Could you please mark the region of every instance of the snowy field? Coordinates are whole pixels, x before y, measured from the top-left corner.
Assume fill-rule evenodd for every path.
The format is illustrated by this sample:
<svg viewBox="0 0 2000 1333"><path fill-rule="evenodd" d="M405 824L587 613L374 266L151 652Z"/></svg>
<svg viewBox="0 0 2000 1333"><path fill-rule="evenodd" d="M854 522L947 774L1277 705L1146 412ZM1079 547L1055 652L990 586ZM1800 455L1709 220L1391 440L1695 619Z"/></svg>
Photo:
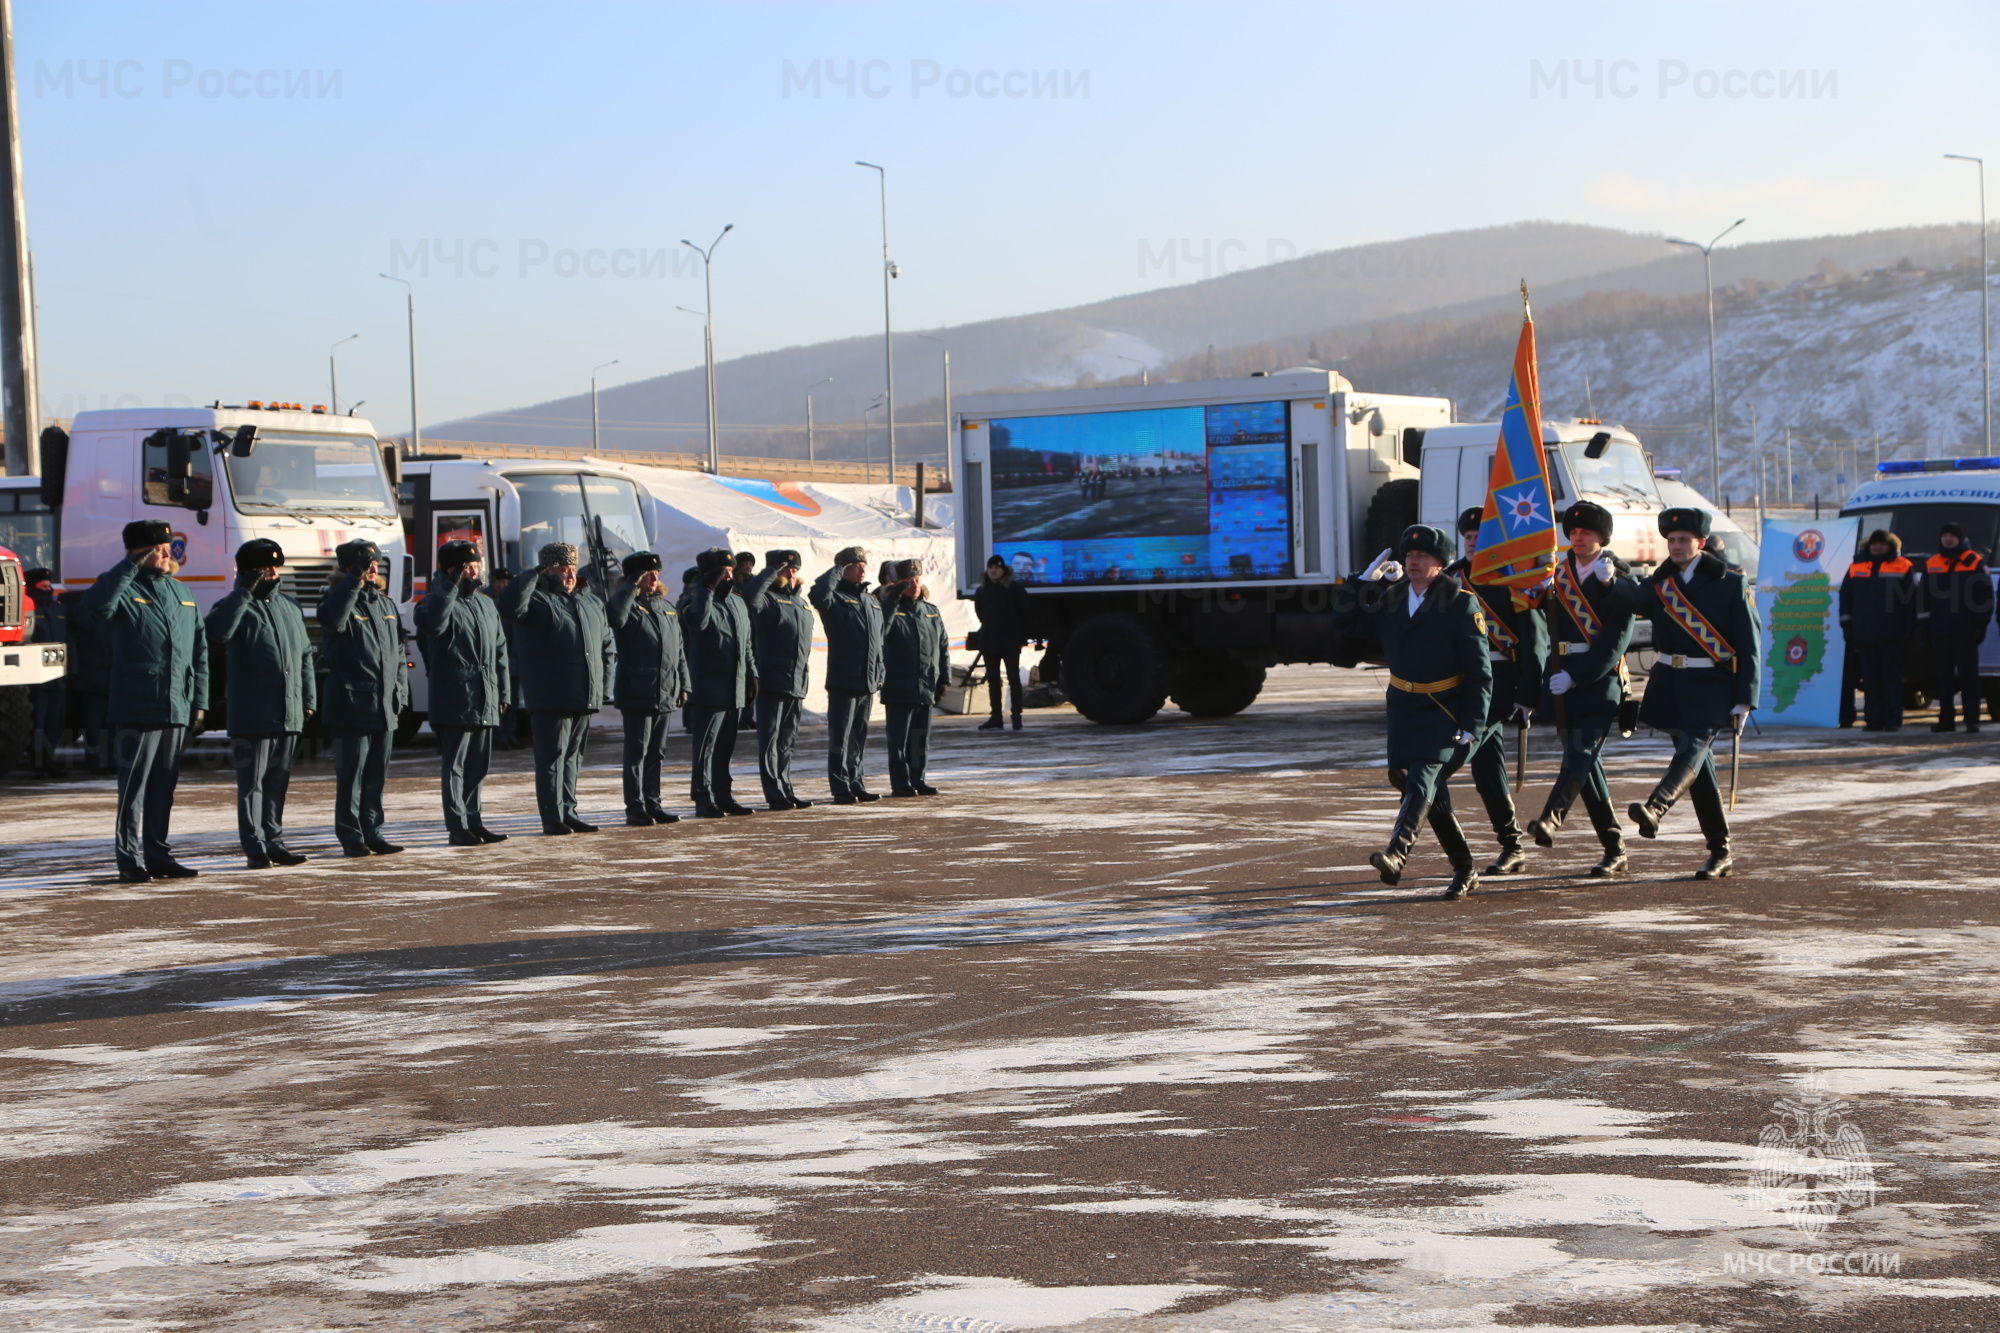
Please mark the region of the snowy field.
<svg viewBox="0 0 2000 1333"><path fill-rule="evenodd" d="M435 751L414 749L393 765L389 833L408 853L348 862L332 854L329 768L310 764L293 787L296 871L241 869L227 772L190 772L176 830L200 880L119 886L109 876L107 783L15 785L0 879L0 1328L63 1330L539 1329L863 1333L1090 1328L1108 1333L1420 1330L1970 1329L2000 1327L2000 1056L1994 854L2000 748L1976 738L1771 731L1746 743L1735 878L1693 883L1703 849L1684 808L1615 883L1581 877L1598 852L1581 813L1554 849L1462 904L1439 900L1446 867L1427 833L1400 889L1366 869L1395 805L1379 761L1380 680L1370 674L1291 668L1240 718L1107 729L1043 709L1020 735L975 733L978 717L939 719L930 799L628 831L619 822L614 745L595 744L583 794L598 836L538 839L527 757L507 754L486 798L505 845L451 849L436 818ZM1611 750L1619 806L1646 794L1667 750L1643 735ZM801 793L823 795L823 731L806 732ZM1554 737L1538 735L1528 791L1537 805L1553 769ZM1457 804L1483 862L1493 841L1463 780Z"/></svg>

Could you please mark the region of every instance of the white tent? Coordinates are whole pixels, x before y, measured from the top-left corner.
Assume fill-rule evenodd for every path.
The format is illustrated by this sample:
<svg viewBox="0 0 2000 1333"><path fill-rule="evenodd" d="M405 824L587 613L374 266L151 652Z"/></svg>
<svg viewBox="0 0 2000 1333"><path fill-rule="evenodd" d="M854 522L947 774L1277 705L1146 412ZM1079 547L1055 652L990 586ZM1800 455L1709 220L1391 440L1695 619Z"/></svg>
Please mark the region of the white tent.
<svg viewBox="0 0 2000 1333"><path fill-rule="evenodd" d="M809 585L833 565L835 553L852 544L866 547L872 561L918 557L925 561L925 580L946 621L955 661L964 664L972 658L964 645L966 632L977 624L969 603L956 599L955 543L949 527L913 527L910 522L912 488L896 486L768 481L727 477L593 459L592 463L609 462L637 482L650 501L648 519L654 550L662 556L664 581L677 590L680 571L692 565L697 552L713 547L756 553L761 569L766 551L792 548L804 554L803 577ZM825 638L816 633L806 712L825 713Z"/></svg>

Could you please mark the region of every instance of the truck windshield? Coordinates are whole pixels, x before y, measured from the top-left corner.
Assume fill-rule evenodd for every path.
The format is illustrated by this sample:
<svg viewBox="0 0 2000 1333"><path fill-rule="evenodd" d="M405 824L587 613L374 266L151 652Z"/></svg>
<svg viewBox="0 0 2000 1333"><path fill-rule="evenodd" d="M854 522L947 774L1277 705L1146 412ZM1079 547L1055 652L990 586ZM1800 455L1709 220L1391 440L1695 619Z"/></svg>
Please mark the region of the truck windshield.
<svg viewBox="0 0 2000 1333"><path fill-rule="evenodd" d="M397 514L376 440L367 436L259 431L253 452L245 459L224 450L231 491L239 508L249 511L393 515Z"/></svg>
<svg viewBox="0 0 2000 1333"><path fill-rule="evenodd" d="M1571 478L1579 494L1596 494L1654 503L1660 502L1652 467L1640 448L1633 444L1614 440L1599 458L1588 458L1584 443L1571 443L1560 446Z"/></svg>
<svg viewBox="0 0 2000 1333"><path fill-rule="evenodd" d="M1995 553L1996 529L2000 527L2000 509L1975 504L1931 503L1901 503L1877 501L1865 507L1848 510L1847 515L1858 516L1857 558L1865 551L1868 534L1877 530L1887 530L1901 539L1903 555L1920 560L1937 553L1937 538L1944 523L1957 522L1963 530L1965 543L1989 558Z"/></svg>
<svg viewBox="0 0 2000 1333"><path fill-rule="evenodd" d="M521 496L521 539L515 559L517 567L532 567L542 546L558 541L576 545L583 558L585 576L601 586L608 586L612 575L594 567L593 547L602 544L597 554L615 566L627 555L647 547L648 540L637 487L626 478L599 475L533 474L509 476Z"/></svg>

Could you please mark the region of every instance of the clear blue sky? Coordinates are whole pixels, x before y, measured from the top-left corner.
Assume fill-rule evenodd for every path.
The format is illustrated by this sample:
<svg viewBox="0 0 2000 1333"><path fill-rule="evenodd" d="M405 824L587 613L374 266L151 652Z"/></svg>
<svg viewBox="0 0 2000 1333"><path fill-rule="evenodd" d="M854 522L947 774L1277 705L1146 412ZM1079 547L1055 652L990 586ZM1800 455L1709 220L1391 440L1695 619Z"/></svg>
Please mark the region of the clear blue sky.
<svg viewBox="0 0 2000 1333"><path fill-rule="evenodd" d="M1181 281L1232 240L1231 266L1343 244L1542 217L1707 237L1741 214L1751 240L1973 218L1974 172L1940 153L2000 154L2000 7L1991 4L1357 5L195 4L15 0L28 219L38 267L44 409L252 397L325 401L327 344L359 331L341 354L342 394L389 431L408 427L402 288L375 276L395 266L416 280L427 422L580 392L593 364L618 358L607 384L700 363L699 273L671 262L680 237L704 243L733 221L714 266L719 357L880 329L879 226L875 180L854 158L888 166L899 328L927 328L1078 303L1167 283L1158 255L1174 240Z"/></svg>

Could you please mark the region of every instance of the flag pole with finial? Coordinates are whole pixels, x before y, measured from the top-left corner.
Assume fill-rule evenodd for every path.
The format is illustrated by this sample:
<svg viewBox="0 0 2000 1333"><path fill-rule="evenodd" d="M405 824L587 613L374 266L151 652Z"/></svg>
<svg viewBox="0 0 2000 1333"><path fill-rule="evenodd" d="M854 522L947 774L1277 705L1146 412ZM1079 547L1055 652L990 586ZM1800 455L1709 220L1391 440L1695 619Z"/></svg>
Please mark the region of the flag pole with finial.
<svg viewBox="0 0 2000 1333"><path fill-rule="evenodd" d="M1524 322L1531 323L1532 319L1530 307L1528 285L1523 277L1520 282L1520 290L1523 306Z"/></svg>

